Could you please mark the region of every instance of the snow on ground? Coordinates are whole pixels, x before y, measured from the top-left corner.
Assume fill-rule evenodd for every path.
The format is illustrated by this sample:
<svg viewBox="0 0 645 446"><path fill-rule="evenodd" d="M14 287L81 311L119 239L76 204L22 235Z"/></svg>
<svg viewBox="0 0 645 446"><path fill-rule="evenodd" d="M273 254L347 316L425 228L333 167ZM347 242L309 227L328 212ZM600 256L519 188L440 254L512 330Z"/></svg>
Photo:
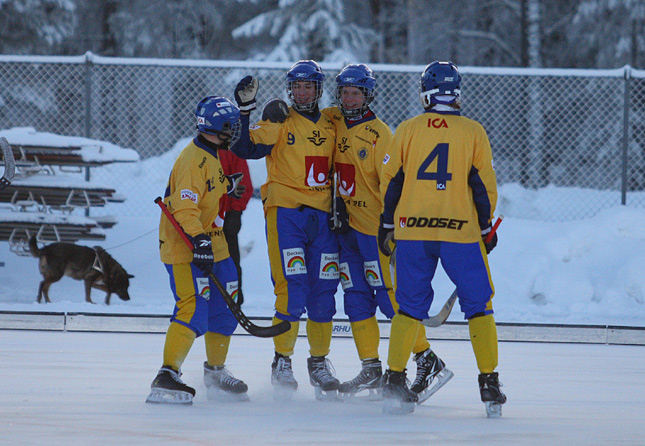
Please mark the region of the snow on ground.
<svg viewBox="0 0 645 446"><path fill-rule="evenodd" d="M585 220L552 222L554 214L569 218L595 205L618 202L619 192L549 187L534 191L527 190L516 184L504 184L499 187L500 195L497 214L506 216L499 230L499 244L489 258L496 294L493 305L499 322L519 322L645 326L645 209L613 205ZM170 314L173 304L168 285L167 274L159 261L157 233L160 211L153 201L165 188L168 174L176 157L188 142L189 138L178 141L165 155L134 163L116 163L92 170L92 181L116 189L117 193L126 197L125 203L109 204L104 208L92 210L91 215L115 215L119 222L115 227L106 231L106 240L101 243L135 278L131 282L129 303L117 300L110 306L85 304L82 283L65 277L50 288L53 305L39 305L34 302L40 278L36 259L17 256L10 252L7 243L0 243L0 260L6 264L0 268L0 311L50 311ZM260 200L252 199L244 215L239 244L249 250L242 260L244 274L245 312L252 316L268 316L272 314L274 302L264 232L264 220ZM452 292L453 286L440 268L433 283L436 297L431 313L435 312ZM249 164L255 187L259 187L267 176L263 160L251 160ZM32 128L1 131L18 140L35 138ZM65 137L76 144L92 146L97 141ZM337 317L344 317L341 291L337 295ZM93 290L94 302L103 302L103 293ZM108 153L133 152L110 146ZM449 320L462 320L461 314L455 310ZM27 217L31 213L4 211ZM70 182L78 181L78 176L70 176ZM71 217L85 218L80 212Z"/></svg>

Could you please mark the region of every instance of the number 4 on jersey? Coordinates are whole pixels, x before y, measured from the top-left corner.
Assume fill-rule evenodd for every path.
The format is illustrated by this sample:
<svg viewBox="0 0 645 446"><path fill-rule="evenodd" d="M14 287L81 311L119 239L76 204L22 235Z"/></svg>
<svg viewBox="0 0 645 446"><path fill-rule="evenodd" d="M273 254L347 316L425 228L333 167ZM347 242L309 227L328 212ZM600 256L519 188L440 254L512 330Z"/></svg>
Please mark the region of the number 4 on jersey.
<svg viewBox="0 0 645 446"><path fill-rule="evenodd" d="M416 176L418 180L429 180L436 181L437 187L436 185L437 190L446 190L446 183L452 179L452 174L448 172L448 157L449 145L446 143L439 143L435 147L421 165ZM426 171L435 158L437 158L436 171L432 172L428 172Z"/></svg>

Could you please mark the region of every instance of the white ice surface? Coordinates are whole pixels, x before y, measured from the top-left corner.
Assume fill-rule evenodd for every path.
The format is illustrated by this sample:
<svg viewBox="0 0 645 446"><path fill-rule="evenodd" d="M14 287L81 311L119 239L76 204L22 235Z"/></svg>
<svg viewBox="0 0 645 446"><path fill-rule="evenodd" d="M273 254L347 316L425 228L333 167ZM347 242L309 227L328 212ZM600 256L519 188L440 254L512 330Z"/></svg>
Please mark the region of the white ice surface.
<svg viewBox="0 0 645 446"><path fill-rule="evenodd" d="M410 415L398 416L381 414L381 403L333 403L316 401L306 373L307 340L299 337L293 359L299 389L290 405L273 401L269 374L273 348L271 340L234 335L227 363L230 370L249 385L250 403L208 401L202 381L203 341L197 340L183 366L183 380L198 390L192 407L172 407L144 404L150 384L160 364L164 336L160 334L135 334L11 331L0 331L0 383L0 445L170 445L336 445L529 445L642 445L645 432L643 420L645 361L644 347L500 342L500 377L508 397L501 419L487 419L477 388L477 370L469 341L435 341L431 345L456 375L447 385ZM340 380L352 379L360 367L352 339L334 337L330 356ZM379 349L382 357L387 355L387 341L383 340Z"/></svg>

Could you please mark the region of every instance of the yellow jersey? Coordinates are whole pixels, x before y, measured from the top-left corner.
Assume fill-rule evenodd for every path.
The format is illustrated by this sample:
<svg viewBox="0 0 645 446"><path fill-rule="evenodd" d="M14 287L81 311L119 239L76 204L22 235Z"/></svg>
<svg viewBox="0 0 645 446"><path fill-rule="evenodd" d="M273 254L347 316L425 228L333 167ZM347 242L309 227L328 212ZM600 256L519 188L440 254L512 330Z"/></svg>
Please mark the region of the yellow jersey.
<svg viewBox="0 0 645 446"><path fill-rule="evenodd" d="M392 143L383 160L381 193L384 201L384 221L395 225L395 239L408 240L426 240L471 243L481 240L481 230L490 226L495 210L497 198L496 174L493 167L491 147L486 132L480 123L459 115L459 111L451 112L429 111L403 122L397 127Z"/></svg>
<svg viewBox="0 0 645 446"><path fill-rule="evenodd" d="M337 176L338 193L345 201L349 216L350 226L359 232L369 235L377 235L382 204L380 192L380 177L384 156L392 141L392 133L388 126L371 112L362 119L354 121L345 120L337 106L323 110L332 117L336 127L336 150L334 156L334 169Z"/></svg>
<svg viewBox="0 0 645 446"><path fill-rule="evenodd" d="M331 187L330 176L335 144L335 126L327 114L319 113L315 118L302 114L290 107L289 115L283 123L274 123L267 120L261 121L249 130L252 145L248 147L235 146L234 153L243 158L256 158L266 157L267 181L261 188L261 196L265 209L275 206L290 208L296 208L302 205L327 212L331 210Z"/></svg>
<svg viewBox="0 0 645 446"><path fill-rule="evenodd" d="M215 262L229 257L228 247L223 232L223 215L219 213L227 187L227 181L216 152L207 147L195 138L182 151L174 163L164 196L164 202L175 218L189 236L193 237L203 233L211 237ZM160 253L161 261L167 264L188 263L192 261L193 255L166 216L162 212L159 229Z"/></svg>

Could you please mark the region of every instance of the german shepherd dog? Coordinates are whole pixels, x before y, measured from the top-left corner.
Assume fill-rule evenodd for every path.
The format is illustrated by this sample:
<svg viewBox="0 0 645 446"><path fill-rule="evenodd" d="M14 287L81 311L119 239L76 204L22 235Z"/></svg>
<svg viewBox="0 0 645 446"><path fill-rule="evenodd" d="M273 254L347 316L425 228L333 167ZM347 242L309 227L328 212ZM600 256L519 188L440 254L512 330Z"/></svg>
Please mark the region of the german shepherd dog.
<svg viewBox="0 0 645 446"><path fill-rule="evenodd" d="M29 241L29 246L31 254L39 259L39 269L44 278L39 287L37 300L40 304L44 293L45 302L51 302L48 295L49 288L51 284L58 281L65 275L77 280L83 280L85 285L85 301L92 303L90 296L91 287L107 292L105 304L109 305L111 293L115 294L124 301L128 301L130 297L128 293L129 279L135 277L126 272L124 268L102 248L97 246L93 248L62 242L50 244L39 250L36 237L32 236Z"/></svg>

